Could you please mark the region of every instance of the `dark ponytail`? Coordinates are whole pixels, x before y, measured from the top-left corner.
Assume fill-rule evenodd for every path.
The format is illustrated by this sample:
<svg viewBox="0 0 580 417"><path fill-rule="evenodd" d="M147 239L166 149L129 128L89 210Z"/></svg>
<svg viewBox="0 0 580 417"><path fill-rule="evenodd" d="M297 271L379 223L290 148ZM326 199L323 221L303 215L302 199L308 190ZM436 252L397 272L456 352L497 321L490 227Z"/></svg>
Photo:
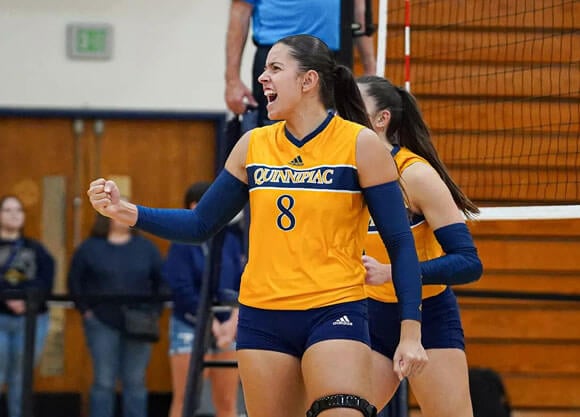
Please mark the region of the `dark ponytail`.
<svg viewBox="0 0 580 417"><path fill-rule="evenodd" d="M345 119L355 122L372 129L372 126L369 120L360 91L350 69L343 65L336 65L334 72L334 99L335 107L339 115Z"/></svg>
<svg viewBox="0 0 580 417"><path fill-rule="evenodd" d="M408 92L402 88L395 86L385 79L377 76L365 76L358 79L358 83L364 85L368 93L375 102L377 110L388 109L391 113L391 119L386 133L389 142L405 147L427 160L440 176L448 188L456 204L468 218L480 212L478 208L463 192L458 185L454 182L440 158L431 140L431 133L425 122L414 97Z"/></svg>

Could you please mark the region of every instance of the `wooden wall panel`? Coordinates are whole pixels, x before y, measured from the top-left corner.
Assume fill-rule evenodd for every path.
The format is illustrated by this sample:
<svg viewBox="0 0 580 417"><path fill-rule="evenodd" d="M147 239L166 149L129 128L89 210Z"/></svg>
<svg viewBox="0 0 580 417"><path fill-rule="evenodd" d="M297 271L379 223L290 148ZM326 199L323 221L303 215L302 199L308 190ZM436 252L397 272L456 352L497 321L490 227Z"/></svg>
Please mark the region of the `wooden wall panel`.
<svg viewBox="0 0 580 417"><path fill-rule="evenodd" d="M568 2L556 3L551 0L539 0L529 3L504 0L463 0L455 2L437 1L429 1L412 4L412 24L417 24L443 26L452 22L458 22L466 26L486 28L509 27L515 26L528 28L532 29L542 24L548 24L555 27L570 28L578 27L573 17L580 15L580 5L576 2ZM392 2L391 11L388 19L393 23L404 23L403 2Z"/></svg>
<svg viewBox="0 0 580 417"><path fill-rule="evenodd" d="M485 267L497 270L501 269L511 271L542 270L546 271L563 272L574 271L579 272L578 255L580 251L580 240L550 240L546 239L528 240L508 238L504 240L478 240L478 249Z"/></svg>
<svg viewBox="0 0 580 417"><path fill-rule="evenodd" d="M530 3L495 0L490 1L478 0L474 2L459 1L455 2L434 1L413 3L411 7L412 59L435 59L449 61L465 61L490 62L499 61L512 62L516 60L529 63L577 62L579 50L573 47L577 28L574 17L580 15L580 5L576 2L564 2L558 3L548 0ZM404 1L389 1L387 49L387 64L404 58ZM402 80L402 73L392 73L389 67L387 75L401 84ZM374 23L378 22L378 0L373 2ZM360 62L356 61L355 69L360 73ZM537 29L543 27L542 31Z"/></svg>
<svg viewBox="0 0 580 417"><path fill-rule="evenodd" d="M125 175L131 177L132 191L131 200L147 206L181 208L183 205L183 193L190 184L197 181L212 181L215 174L216 131L213 122L202 122L137 120L133 121L106 121L102 145L102 175ZM162 240L152 237L162 250L166 250L168 243Z"/></svg>
<svg viewBox="0 0 580 417"><path fill-rule="evenodd" d="M95 214L84 193L96 173L126 175L132 179L133 194L136 201L146 205L165 207L182 207L182 193L191 182L202 180L211 181L215 174L216 130L212 121L145 120L105 120L100 157L97 151L97 144L92 121L85 121L85 130L81 137L81 159L82 165L77 179L74 172L74 138L71 119L0 118L0 176L3 180L0 186L0 194L13 193L24 197L27 213L26 232L34 237L40 236L42 178L49 175L61 175L66 178L67 202L67 246L69 256L73 249L72 231L73 227L73 198L78 194L81 198L82 239L88 235ZM158 240L161 249L167 245ZM74 188L78 180L81 189Z"/></svg>
<svg viewBox="0 0 580 417"><path fill-rule="evenodd" d="M540 68L545 65L547 71L551 65L557 64L550 70L564 73L566 66L558 67L560 63L578 62L580 53L574 46L578 35L570 32L543 33L539 31L496 31L484 32L455 27L454 22L450 22L448 27L436 28L423 28L411 27L412 35L412 63L413 79L418 81L425 78L422 65L430 62L434 64L481 65L481 69L475 71L481 72L487 69L490 74L496 74L500 77L507 76L514 71L530 71L535 67ZM387 76L397 79L403 75L401 65L404 58L404 34L402 26L392 26L389 30L387 40ZM508 65L506 71L494 72L501 63ZM450 71L450 76L456 73ZM503 95L498 89L498 94Z"/></svg>
<svg viewBox="0 0 580 417"><path fill-rule="evenodd" d="M39 237L41 233L42 194L42 181L44 176L55 175L61 175L67 177L66 186L67 191L72 187L73 159L72 147L73 143L72 126L69 120L0 118L0 186L0 195L9 194L15 194L23 200L27 217L24 231L32 237ZM66 205L69 218L72 213L70 204ZM67 230L73 224L69 221L67 225Z"/></svg>
<svg viewBox="0 0 580 417"><path fill-rule="evenodd" d="M572 342L577 343L580 350L580 308L563 303L541 304L528 302L524 305L512 303L512 305L498 304L485 304L481 303L468 305L460 303L462 321L464 326L465 338L470 339L475 339L479 341L487 339L497 342L508 340L519 341L523 340L538 341L561 341L565 343Z"/></svg>
<svg viewBox="0 0 580 417"><path fill-rule="evenodd" d="M464 191L472 200L489 204L507 204L519 206L549 204L578 204L580 197L580 170L558 171L556 167L545 167L527 171L509 167L486 168L474 163L474 168L470 169L464 168L450 168L450 173Z"/></svg>
<svg viewBox="0 0 580 417"><path fill-rule="evenodd" d="M495 270L486 267L483 278L476 283L470 284L469 289L475 290L515 291L513 289L521 289L531 293L551 293L574 294L580 296L580 273L569 273L555 272L550 270L540 271L527 270L513 271L505 271L501 269Z"/></svg>
<svg viewBox="0 0 580 417"><path fill-rule="evenodd" d="M580 236L580 218L570 219L556 219L516 220L477 221L471 221L468 225L473 235L477 238L496 238L501 239L507 236L516 236L536 238L575 238Z"/></svg>
<svg viewBox="0 0 580 417"><path fill-rule="evenodd" d="M580 219L563 220L495 221L476 221L469 224L474 235L480 256L484 265L484 270L489 269L506 273L531 272L537 274L538 272L553 273L557 276L580 274L580 265L578 261L578 254L580 250Z"/></svg>
<svg viewBox="0 0 580 417"><path fill-rule="evenodd" d="M573 92L580 92L580 78L571 67L554 65L554 60L550 64L533 66L529 64L525 65L518 62L509 61L504 64L494 59L490 63L480 56L485 54L488 49L478 50L474 53L480 55L479 59L461 61L452 59L447 62L440 62L443 58L439 56L423 59L415 57L412 62L412 92L419 98L425 95L450 96L476 96L491 97L495 100L500 100L504 97L522 97L522 101L530 101L529 96L544 97L551 97L556 101L558 97L569 99ZM399 84L404 79L404 64L400 58L395 58L387 64L387 77ZM571 105L570 110L578 108ZM535 57L539 54L529 53ZM493 56L494 50L488 53ZM580 61L580 54L576 61Z"/></svg>
<svg viewBox="0 0 580 417"><path fill-rule="evenodd" d="M24 198L27 214L26 234L38 238L41 230L42 198L42 181L45 176L54 175L64 176L66 185L66 199L67 261L61 267L66 270L74 248L73 237L73 198L78 194L81 198L81 239L87 238L95 214L84 195L89 182L98 175L121 175L130 179L133 200L146 205L162 207L181 207L184 190L194 181L211 181L215 176L216 128L213 121L145 120L104 120L104 132L100 137L95 134L93 121L86 121L80 139L80 169L77 177L74 170L74 138L71 119L13 118L0 118L0 177L3 181L0 187L0 194L14 193ZM81 392L85 398L92 380L91 363L85 343L81 320L76 310L67 309L65 313L64 345L65 367L62 375L45 376L36 370L35 389L39 391L58 392ZM161 341L155 345L147 376L148 387L151 391L166 392L171 391L167 333L169 312L166 311L162 321L163 328ZM168 245L166 241L153 238L163 253Z"/></svg>
<svg viewBox="0 0 580 417"><path fill-rule="evenodd" d="M580 377L549 377L519 376L503 375L503 381L507 391L512 408L517 409L532 410L536 409L543 410L538 414L543 417L551 414L544 411L546 409L553 412L553 409L563 409L563 414L555 414L556 416L569 417L578 417L580 408L580 395L576 395L580 390ZM417 402L412 394L410 397L410 405L417 407ZM528 416L525 412L522 416Z"/></svg>
<svg viewBox="0 0 580 417"><path fill-rule="evenodd" d="M475 166L487 169L505 166L515 171L520 170L532 169L540 171L550 168L554 171L558 170L562 171L566 170L573 171L577 166L580 155L580 142L571 129L568 135L564 129L561 136L553 136L548 140L540 135L527 135L519 132L501 131L492 131L488 129L477 134L459 133L435 133L433 140L440 156L445 159L447 165L451 168L469 168Z"/></svg>
<svg viewBox="0 0 580 417"><path fill-rule="evenodd" d="M528 203L545 201L580 202L578 155L578 140L580 136L580 72L577 65L580 59L580 49L575 47L578 42L578 29L574 19L580 12L577 2L542 1L530 3L478 0L474 2L451 2L435 1L413 3L411 7L411 91L416 95L427 122L434 131L438 143L448 140L468 142L470 147L457 145L461 157L465 148L474 157L464 163L469 166L458 167L458 152L449 159L449 151L439 148L443 159L450 167L452 173L473 199L488 202ZM404 1L389 2L386 71L387 77L400 86L404 83ZM542 149L519 147L526 140L547 143ZM540 173L537 177L533 171L522 171L517 165L532 165L536 159L543 159L538 167L530 167ZM561 151L550 142L570 139ZM378 1L374 1L374 11L377 22ZM356 73L361 74L361 65L357 60ZM448 132L440 141L437 135ZM491 155L479 150L491 150Z"/></svg>
<svg viewBox="0 0 580 417"><path fill-rule="evenodd" d="M551 407L580 409L580 380L579 376L571 377L556 376L548 377L538 377L523 375L511 375L507 374L502 376L513 408L549 408Z"/></svg>
<svg viewBox="0 0 580 417"><path fill-rule="evenodd" d="M541 132L548 134L562 126L564 131L576 132L580 122L580 107L579 103L553 102L534 102L526 100L517 101L483 100L473 98L465 101L429 99L422 99L420 103L423 114L432 129L442 130L455 129L473 131L519 130ZM550 118L545 122L544 117L550 114Z"/></svg>
<svg viewBox="0 0 580 417"><path fill-rule="evenodd" d="M437 148L453 177L473 200L480 202L519 204L565 202L576 204L580 201L579 177L580 109L578 102L580 82L577 18L580 14L580 3L563 1L514 2L505 0L454 2L435 1L411 3L411 91L417 96L421 110L433 132ZM578 303L459 297L470 365L491 367L501 372L518 416L578 415L580 408L580 377L577 359L580 355L580 334L577 330L580 320ZM465 287L471 289L580 294L580 220L543 221L477 221L469 223L484 264L484 275L479 282ZM397 85L404 84L404 1L389 2L386 75ZM376 23L379 0L373 2ZM554 407L563 409L562 414L546 410ZM356 61L355 72L361 73L360 63Z"/></svg>
<svg viewBox="0 0 580 417"><path fill-rule="evenodd" d="M540 376L548 376L558 374L564 376L580 376L580 363L578 359L580 344L538 343L531 343L508 341L504 343L479 343L474 341L468 342L466 348L466 355L471 366L478 367L492 367L496 370L503 373L515 373Z"/></svg>
<svg viewBox="0 0 580 417"><path fill-rule="evenodd" d="M538 409L554 407L561 408L578 409L580 400L580 366L578 360L580 356L580 303L573 302L540 301L459 297L462 318L466 339L466 351L469 366L493 368L500 373L505 383L514 408ZM464 288L518 292L542 292L568 294L580 294L580 266L578 259L580 236L580 220L489 221L476 221L469 224L484 265L484 274L480 281Z"/></svg>

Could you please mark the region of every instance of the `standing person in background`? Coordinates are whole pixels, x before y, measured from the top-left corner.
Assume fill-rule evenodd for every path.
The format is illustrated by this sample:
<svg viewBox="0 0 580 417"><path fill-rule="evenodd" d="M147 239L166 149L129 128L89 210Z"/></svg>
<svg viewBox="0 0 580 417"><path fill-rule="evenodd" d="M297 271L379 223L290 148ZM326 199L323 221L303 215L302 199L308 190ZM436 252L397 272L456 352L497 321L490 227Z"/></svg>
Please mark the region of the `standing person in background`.
<svg viewBox="0 0 580 417"><path fill-rule="evenodd" d="M164 277L172 290L173 310L170 325L170 359L173 387L173 395L169 417L181 417L188 372L194 338L196 337L195 322L206 259L202 246L176 243L171 243L164 266ZM221 231L221 255L217 261L219 272L219 279L213 288L212 297L215 304L230 304L236 301L238 296L243 260L242 231L238 224L230 224ZM236 417L239 380L237 368L211 368L206 371L211 383L212 398L217 417ZM235 347L238 313L238 308L234 307L231 313L217 313L213 319L212 330L214 344L206 360L236 361ZM199 182L191 185L186 192L184 198L184 208L193 209L209 187L210 183Z"/></svg>
<svg viewBox="0 0 580 417"><path fill-rule="evenodd" d="M41 243L23 235L23 229L25 222L25 214L22 202L17 196L8 195L0 198L0 290L4 294L14 291L36 288L47 294L52 290L55 268L54 260ZM22 387L24 352L26 302L21 299L6 299L0 301L0 385L7 384L8 396L7 404L10 417L20 417L22 409ZM44 302L40 307L37 319L34 353L35 364L39 360L48 331L49 319L47 306Z"/></svg>
<svg viewBox="0 0 580 417"><path fill-rule="evenodd" d="M350 70L336 63L331 50L318 38L305 34L280 39L269 51L265 71L259 78L268 96L268 114L271 119L283 121L246 132L236 144L223 169L194 210L162 209L140 206L121 200L116 182L102 178L92 181L87 194L94 208L100 213L167 239L202 243L219 231L250 201L249 256L240 285L237 355L247 411L250 417L296 417L307 413L308 417L374 417L377 411L367 398L371 390L370 368L371 358L364 279L365 271L361 258L371 212L391 257L400 309L401 331L395 355L395 368L400 378L421 372L427 358L420 343L421 295L419 263L407 219L395 165L374 132L368 128L369 122L358 88Z"/></svg>
<svg viewBox="0 0 580 417"><path fill-rule="evenodd" d="M113 417L116 394L117 377L122 382L122 408L124 417L147 417L147 390L145 384L145 377L152 347L151 341L137 338L129 333L131 329L126 324L126 312L138 307L144 311L160 311L160 304L122 304L110 301L91 301L77 300L76 306L83 318L86 341L92 358L94 380L90 392L89 417ZM69 271L69 291L72 296L121 295L153 295L158 293L161 281L161 255L153 243L121 223L97 214L90 237L83 242L74 253Z"/></svg>
<svg viewBox="0 0 580 417"><path fill-rule="evenodd" d="M226 62L225 79L226 83L225 98L228 109L236 114L243 114L247 105L258 108L258 127L269 123L266 107L267 101L258 78L264 69L268 52L273 44L280 39L291 35L304 34L316 36L326 43L336 54L340 47L341 9L341 0L232 0L226 39ZM250 28L250 22L252 22L252 36L256 49L253 64L253 85L251 91L242 81L240 73L242 56ZM376 70L376 62L372 37L366 34L355 38L355 43L362 62L364 74L374 74ZM365 34L365 0L354 0L354 20L361 25L361 32Z"/></svg>
<svg viewBox="0 0 580 417"><path fill-rule="evenodd" d="M409 383L425 417L472 417L468 378L468 369L464 349L464 337L456 298L449 285L470 283L479 279L482 273L482 265L463 216L471 217L480 211L464 194L451 178L432 144L428 127L424 121L414 98L406 90L394 86L385 78L365 75L357 80L373 127L385 145L385 151L393 155L399 171L408 209L410 223L421 264L423 308L422 338L429 360L422 373L409 377ZM393 371L393 361L399 324L395 318L397 299L393 285L388 255L381 243L375 227L371 222L363 259L367 272L367 282L375 285L368 285L369 324L373 354L373 401L381 408L391 399L400 381Z"/></svg>

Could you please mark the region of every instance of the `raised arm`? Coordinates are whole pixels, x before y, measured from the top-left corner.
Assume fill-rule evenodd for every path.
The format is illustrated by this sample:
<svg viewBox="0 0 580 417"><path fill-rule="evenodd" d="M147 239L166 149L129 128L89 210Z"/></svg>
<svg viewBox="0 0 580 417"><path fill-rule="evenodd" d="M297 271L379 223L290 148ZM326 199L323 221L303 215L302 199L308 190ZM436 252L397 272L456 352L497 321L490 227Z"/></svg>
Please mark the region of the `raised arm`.
<svg viewBox="0 0 580 417"><path fill-rule="evenodd" d="M247 40L253 7L251 4L243 0L232 0L230 7L230 12L226 40L226 62L225 79L226 83L225 98L227 106L230 110L236 114L242 114L245 110L246 102L251 105L257 106L257 103L248 87L242 82L240 74L241 64L243 51Z"/></svg>
<svg viewBox="0 0 580 417"><path fill-rule="evenodd" d="M101 178L92 182L87 193L93 207L100 213L130 226L134 226L165 239L190 243L200 243L206 240L216 233L232 219L245 205L248 199L247 177L245 171L245 160L250 132L247 132L238 142L229 156L225 167L203 196L194 210L184 209L161 209L139 206L121 199L119 189L113 181Z"/></svg>

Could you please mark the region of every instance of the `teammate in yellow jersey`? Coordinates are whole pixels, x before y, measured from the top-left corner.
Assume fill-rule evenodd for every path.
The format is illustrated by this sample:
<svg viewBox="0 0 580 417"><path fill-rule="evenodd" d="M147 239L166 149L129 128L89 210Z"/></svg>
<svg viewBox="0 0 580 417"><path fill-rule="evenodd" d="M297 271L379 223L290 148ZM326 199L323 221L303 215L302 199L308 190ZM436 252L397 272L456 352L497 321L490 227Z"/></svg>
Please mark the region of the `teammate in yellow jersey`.
<svg viewBox="0 0 580 417"><path fill-rule="evenodd" d="M375 76L366 76L357 80L373 127L394 158L401 175L401 183L406 197L410 223L420 261L423 285L422 342L430 360L421 373L409 377L409 382L421 409L423 417L472 417L467 364L464 352L464 339L457 302L452 291L447 285L468 283L480 279L482 266L470 233L463 218L480 212L451 179L432 144L429 131L413 97L403 89L394 86L386 79ZM399 379L393 371L393 357L398 335L397 298L391 277L391 268L388 255L380 244L375 226L371 221L363 259L367 272L367 283L367 292L369 299L369 325L373 355L373 388L372 401L379 409L389 401L399 384Z"/></svg>
<svg viewBox="0 0 580 417"><path fill-rule="evenodd" d="M193 210L153 209L121 201L116 183L101 178L92 182L88 192L93 207L101 213L168 239L195 242L204 241L222 227L250 201L249 258L241 281L237 345L237 358L249 417L314 417L322 413L326 417L374 417L377 409L367 400L371 389L371 354L367 315L367 301L364 287L365 269L360 259L371 213L389 253L401 311L395 370L401 378L419 373L428 359L420 342L421 294L419 262L407 219L395 164L370 126L361 96L350 70L335 63L332 52L320 39L306 35L296 35L279 40L269 51L264 72L259 78L267 98L269 119L283 121L245 133L230 154L224 169Z"/></svg>

